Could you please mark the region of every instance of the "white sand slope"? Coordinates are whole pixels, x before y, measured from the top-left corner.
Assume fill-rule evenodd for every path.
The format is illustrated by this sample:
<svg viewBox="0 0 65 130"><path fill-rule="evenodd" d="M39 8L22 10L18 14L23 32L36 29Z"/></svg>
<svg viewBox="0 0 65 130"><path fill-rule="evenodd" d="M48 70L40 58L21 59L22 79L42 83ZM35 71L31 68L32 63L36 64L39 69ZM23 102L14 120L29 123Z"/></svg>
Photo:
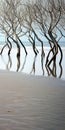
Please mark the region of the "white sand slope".
<svg viewBox="0 0 65 130"><path fill-rule="evenodd" d="M63 81L59 79L52 78L39 76L33 76L20 73L4 71L0 71L0 130L65 130L65 81Z"/></svg>

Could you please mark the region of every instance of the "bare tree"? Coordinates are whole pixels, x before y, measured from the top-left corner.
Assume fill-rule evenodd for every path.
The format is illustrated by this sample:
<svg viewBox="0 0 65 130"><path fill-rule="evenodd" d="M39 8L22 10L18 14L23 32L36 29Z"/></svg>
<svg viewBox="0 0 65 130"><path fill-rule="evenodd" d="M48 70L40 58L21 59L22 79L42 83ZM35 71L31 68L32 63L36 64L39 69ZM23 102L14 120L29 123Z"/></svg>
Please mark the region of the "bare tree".
<svg viewBox="0 0 65 130"><path fill-rule="evenodd" d="M62 38L58 36L60 35L58 34L57 33L58 30L62 36L63 37L64 36L61 29L61 28L65 29L64 28L61 21L63 20L64 23L65 19L64 17L63 19L64 13L63 14L64 10L64 6L63 6L65 2L65 1L59 0L55 1L57 0L48 0L45 2L41 0L39 1L40 0L36 1L34 8L34 12L35 16L34 18L36 22L38 25L39 29L40 29L43 36L46 37L47 41L48 39L48 43L49 43L51 48L49 52L47 57L46 64L48 66L52 63L53 59L56 63L56 57L58 53L59 50L61 55L60 62L59 61L60 65L62 61L62 52L61 48L58 43L60 41L56 39L59 37L60 40ZM49 58L51 51L52 53L52 57L49 62ZM60 30L59 28L60 26Z"/></svg>
<svg viewBox="0 0 65 130"><path fill-rule="evenodd" d="M20 38L20 36L21 32L22 32L20 27L21 25L20 24L20 20L21 20L23 16L22 17L22 13L21 12L21 16L20 18L21 6L21 0L13 0L15 1L11 0L4 0L3 2L2 0L2 5L1 12L2 10L0 21L0 25L1 29L7 36L8 37L11 39L11 38L17 41L17 42L13 41L17 44L18 41L19 42L18 45L20 43L23 47L25 51L25 52L27 56L27 52L25 47ZM11 44L8 39L7 39L10 45L11 47ZM2 54L2 51L1 52Z"/></svg>

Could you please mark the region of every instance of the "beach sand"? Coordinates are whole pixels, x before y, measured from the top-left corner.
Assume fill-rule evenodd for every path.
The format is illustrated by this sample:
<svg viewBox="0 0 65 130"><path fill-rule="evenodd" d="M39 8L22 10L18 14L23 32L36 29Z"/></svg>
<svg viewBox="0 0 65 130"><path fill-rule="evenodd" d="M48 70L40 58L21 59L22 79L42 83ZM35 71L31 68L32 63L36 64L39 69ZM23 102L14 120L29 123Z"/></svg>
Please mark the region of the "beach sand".
<svg viewBox="0 0 65 130"><path fill-rule="evenodd" d="M16 73L18 72L12 72L1 70L0 73L0 130L65 130L65 81L62 81L64 80L48 77L38 76L34 76L21 73L22 72Z"/></svg>

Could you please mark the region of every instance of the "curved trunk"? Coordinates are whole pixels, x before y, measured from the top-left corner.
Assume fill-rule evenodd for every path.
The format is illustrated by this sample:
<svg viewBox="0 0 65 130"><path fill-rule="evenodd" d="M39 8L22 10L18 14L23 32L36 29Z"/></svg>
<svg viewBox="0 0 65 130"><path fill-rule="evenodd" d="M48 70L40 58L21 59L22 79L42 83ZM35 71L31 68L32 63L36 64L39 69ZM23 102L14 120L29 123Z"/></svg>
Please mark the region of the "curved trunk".
<svg viewBox="0 0 65 130"><path fill-rule="evenodd" d="M31 35L29 34L30 39L31 38L31 40L29 39L30 43L32 44L33 50L36 56L38 52L39 53L35 45L35 36L34 36L34 40ZM32 40L32 41L31 41Z"/></svg>
<svg viewBox="0 0 65 130"><path fill-rule="evenodd" d="M47 65L49 66L53 60L56 60L56 56L58 53L58 44L56 40L52 34L52 33L49 29L48 33L50 37L53 42L54 46L54 51L52 52L54 52L53 56L50 61L49 61Z"/></svg>
<svg viewBox="0 0 65 130"><path fill-rule="evenodd" d="M60 78L61 78L63 70L61 63L60 65L59 63L60 69L59 79Z"/></svg>
<svg viewBox="0 0 65 130"><path fill-rule="evenodd" d="M14 41L12 42L16 43L18 53L17 51L17 57L20 57L20 45L19 45L17 40L16 40L10 36L10 38Z"/></svg>
<svg viewBox="0 0 65 130"><path fill-rule="evenodd" d="M59 44L58 45L58 46L61 56L59 64L61 64L63 57L62 49L61 48Z"/></svg>
<svg viewBox="0 0 65 130"><path fill-rule="evenodd" d="M46 62L45 66L47 66L49 61L48 59L51 52L54 54L54 47L56 46L53 46L50 50L46 58Z"/></svg>
<svg viewBox="0 0 65 130"><path fill-rule="evenodd" d="M41 51L41 55L44 55L45 56L43 45L43 41L40 39L32 27L32 30L37 39L41 44L42 50Z"/></svg>
<svg viewBox="0 0 65 130"><path fill-rule="evenodd" d="M7 36L7 42L3 47L1 50L0 54L2 54L5 47L7 46L9 50L8 53L9 56L12 48L12 45L9 39L10 36Z"/></svg>
<svg viewBox="0 0 65 130"><path fill-rule="evenodd" d="M9 46L7 42L2 48L0 54L1 56L3 52L3 51L6 46L9 48Z"/></svg>
<svg viewBox="0 0 65 130"><path fill-rule="evenodd" d="M57 77L56 72L56 67L56 66L52 68L55 68L55 69L51 69L50 66L48 68L53 77Z"/></svg>
<svg viewBox="0 0 65 130"><path fill-rule="evenodd" d="M12 45L10 41L9 40L9 35L7 38L7 42L9 42L5 44L1 50L0 54L2 54L5 47L7 46L9 49L8 54L9 56L12 48ZM9 43L9 44L8 45L8 43Z"/></svg>
<svg viewBox="0 0 65 130"><path fill-rule="evenodd" d="M12 45L9 39L9 37L7 37L7 40L10 45L9 48L8 54L9 56L12 48Z"/></svg>
<svg viewBox="0 0 65 130"><path fill-rule="evenodd" d="M61 78L63 70L62 67L61 62L62 64L63 55L62 50L59 44L58 43L58 47L61 55L59 64L60 68L60 73L59 78Z"/></svg>
<svg viewBox="0 0 65 130"><path fill-rule="evenodd" d="M18 36L17 34L16 36L18 40L21 44L24 49L24 50L27 56L27 52L26 48Z"/></svg>

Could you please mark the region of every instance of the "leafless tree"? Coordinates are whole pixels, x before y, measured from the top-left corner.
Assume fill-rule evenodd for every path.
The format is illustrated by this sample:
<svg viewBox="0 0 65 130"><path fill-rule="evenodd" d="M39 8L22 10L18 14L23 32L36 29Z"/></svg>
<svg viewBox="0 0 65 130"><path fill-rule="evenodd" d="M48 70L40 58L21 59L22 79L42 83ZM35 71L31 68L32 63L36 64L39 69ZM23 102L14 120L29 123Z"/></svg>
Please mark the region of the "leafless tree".
<svg viewBox="0 0 65 130"><path fill-rule="evenodd" d="M22 45L25 51L25 52L27 56L27 52L25 47L20 38L20 35L22 31L20 25L21 27L20 23L22 23L19 21L22 21L22 12L20 15L21 9L21 0L13 0L15 1L11 0L3 0L2 3L1 13L2 11L0 21L0 27L3 32L7 35L7 40L10 45L11 48L12 46L10 41L9 43L9 38L13 40L17 45L17 47L19 47L19 43ZM21 14L21 18L20 16ZM2 51L1 52L2 54Z"/></svg>
<svg viewBox="0 0 65 130"><path fill-rule="evenodd" d="M24 22L23 27L25 28L27 35L28 39L30 42L31 43L32 43L33 50L36 55L37 55L38 51L35 44L36 42L36 40L41 43L42 47L42 54L44 54L43 46L43 42L37 33L36 29L37 31L34 19L34 17L33 6L35 5L30 2L28 2L24 5L25 7L25 11L24 15L25 13L24 20L23 24Z"/></svg>
<svg viewBox="0 0 65 130"><path fill-rule="evenodd" d="M64 26L62 23L62 20L64 24L65 18L64 13L65 9L64 4L65 6L65 1L63 0L56 0L58 1L54 0L45 0L47 1L42 0L44 1L40 0L41 1L37 0L34 6L34 12L35 16L34 18L38 26L41 31L42 35L48 40L48 44L49 43L51 48L49 52L47 57L46 64L48 67L53 61L53 59L56 63L56 57L58 53L59 50L61 55L59 63L61 64L63 55L62 56L62 52L61 48L58 43L61 38L61 37L65 37L63 33L62 32L63 29L65 33ZM49 62L49 57L52 52L52 56L50 60ZM61 36L60 38L59 34L60 32ZM58 41L57 39L58 37Z"/></svg>

